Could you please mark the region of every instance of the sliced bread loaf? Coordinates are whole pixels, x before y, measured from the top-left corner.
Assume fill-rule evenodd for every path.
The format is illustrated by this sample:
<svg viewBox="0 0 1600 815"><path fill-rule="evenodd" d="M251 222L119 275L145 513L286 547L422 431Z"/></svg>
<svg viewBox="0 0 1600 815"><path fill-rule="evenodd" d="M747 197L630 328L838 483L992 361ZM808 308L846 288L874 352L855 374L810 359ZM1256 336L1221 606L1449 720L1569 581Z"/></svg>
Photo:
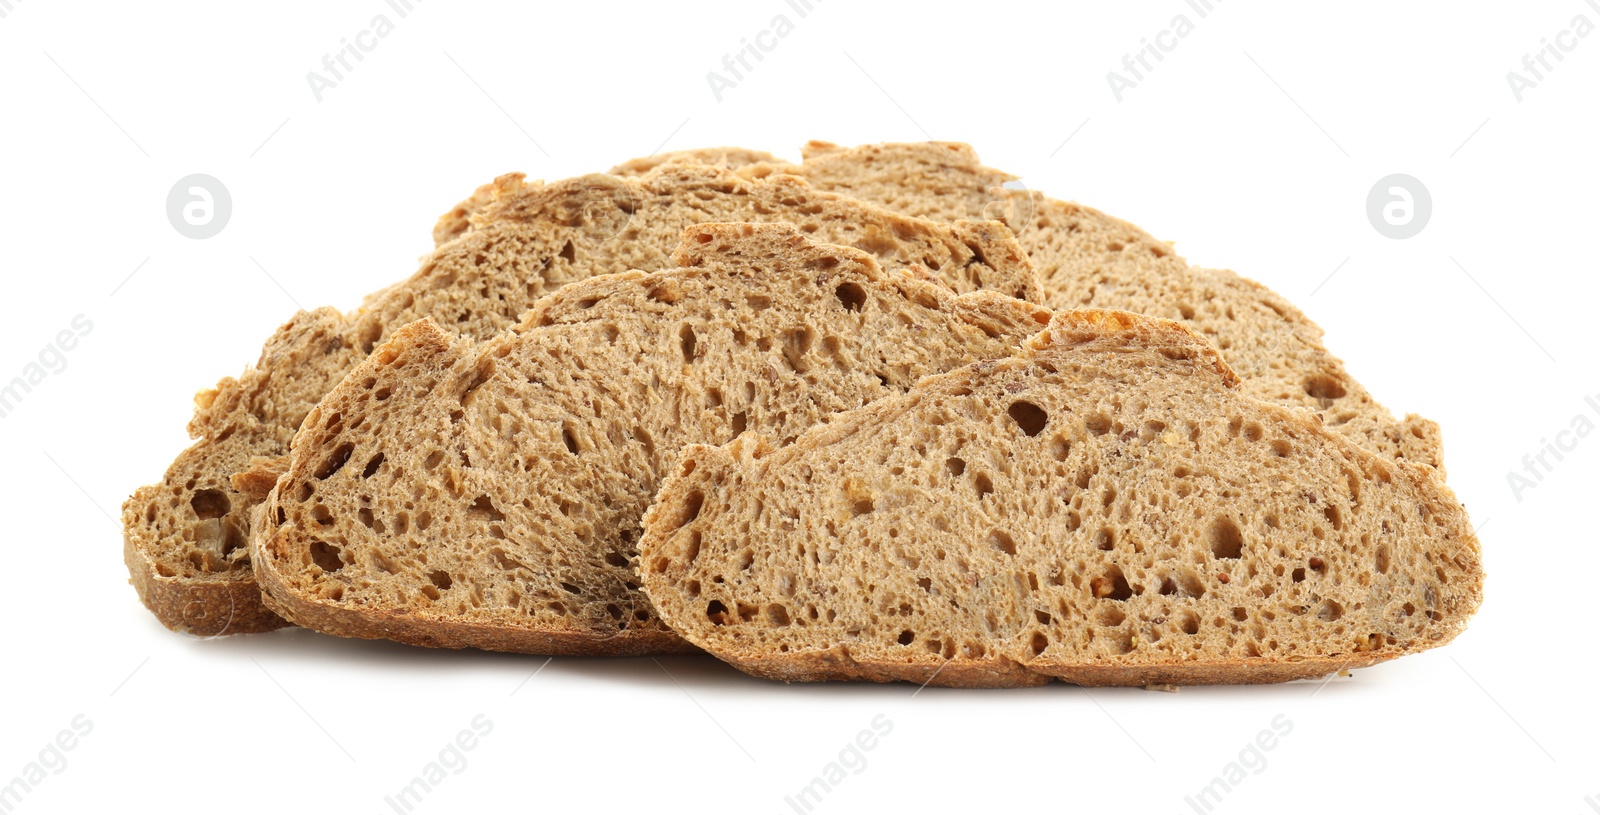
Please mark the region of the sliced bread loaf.
<svg viewBox="0 0 1600 815"><path fill-rule="evenodd" d="M898 215L847 197L817 192L795 177L747 180L717 168L677 164L639 178L593 175L550 184L525 183L519 175L505 176L478 194L483 205L470 208L476 228L437 248L410 279L369 296L360 311L346 315L330 308L299 314L269 339L256 366L201 393L188 431L198 440L175 460L160 483L140 488L123 506L124 551L132 582L146 605L167 627L207 635L268 630L284 623L262 606L244 545L251 527L250 512L274 480L302 419L331 387L395 329L428 316L458 335L482 340L512 325L538 298L570 282L601 274L665 266L686 225L713 219L786 222L819 239L866 248L888 268L932 276L964 291L989 287L1037 298L1038 286L1024 255L1006 229L993 223L942 224Z"/></svg>
<svg viewBox="0 0 1600 815"><path fill-rule="evenodd" d="M1424 467L1382 459L1324 428L1312 415L1251 399L1211 345L1179 323L1120 312L1062 312L1014 358L979 363L925 380L912 390L840 416L776 451L753 433L722 447L690 446L670 473L646 519L640 554L642 587L663 619L686 640L750 673L782 680L902 680L956 686L1030 686L1056 678L1088 686L1283 682L1361 667L1443 644L1462 630L1482 598L1479 547L1463 507Z"/></svg>
<svg viewBox="0 0 1600 815"><path fill-rule="evenodd" d="M886 272L865 252L810 241L792 225L702 225L688 230L672 270L601 276L572 284L539 302L519 327L477 347L454 339L429 320L403 328L348 375L308 416L294 442L290 466L267 500L252 538L254 569L270 607L297 624L343 636L392 639L413 644L555 654L636 654L682 646L637 591L634 562L642 515L683 444L726 441L748 430L790 439L831 415L910 388L921 376L1008 354L1049 320L1043 308L989 292L959 295L909 274Z"/></svg>
<svg viewBox="0 0 1600 815"><path fill-rule="evenodd" d="M1242 378L1246 393L1268 401L1315 410L1326 423L1366 448L1393 458L1443 470L1441 437L1436 423L1411 414L1398 421L1361 386L1322 344L1323 331L1295 306L1266 287L1231 272L1189 266L1172 248L1133 225L1079 204L1057 200L1035 191L1005 187L1016 177L982 165L971 146L948 142L884 144L848 148L815 141L803 147L803 165L753 161L740 171L755 178L778 173L803 175L817 188L844 193L912 215L940 220L982 217L1006 222L1030 256L1045 290L1043 303L1054 309L1095 308L1127 310L1182 321L1211 339ZM625 173L694 158L695 150L618 166Z"/></svg>

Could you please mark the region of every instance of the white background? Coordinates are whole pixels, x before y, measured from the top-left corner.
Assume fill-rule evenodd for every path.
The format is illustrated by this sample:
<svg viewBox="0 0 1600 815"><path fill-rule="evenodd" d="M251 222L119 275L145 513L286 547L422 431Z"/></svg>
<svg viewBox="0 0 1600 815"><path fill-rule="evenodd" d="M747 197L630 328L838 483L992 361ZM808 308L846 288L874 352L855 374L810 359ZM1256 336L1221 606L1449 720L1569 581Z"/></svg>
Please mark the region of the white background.
<svg viewBox="0 0 1600 815"><path fill-rule="evenodd" d="M1202 21L1182 2L894 7L828 0L802 20L780 0L718 6L424 2L319 103L304 76L387 8L381 0L271 3L14 1L0 24L0 244L5 259L0 380L10 380L80 313L94 326L57 372L0 421L1 617L0 785L19 772L79 713L94 727L15 811L392 811L384 804L480 713L495 729L415 811L778 811L880 713L894 728L816 812L998 810L1176 813L1280 714L1294 727L1215 812L1590 812L1584 796L1600 797L1595 709L1598 433L1580 442L1536 488L1514 496L1506 475L1573 421L1600 390L1595 350L1598 33L1587 37L1518 102L1505 74L1591 7L1582 0L1506 4L1225 2ZM553 180L660 150L735 143L791 157L811 137L847 144L933 138L973 142L987 163L1023 175L1028 185L1137 222L1198 264L1232 268L1289 296L1326 329L1328 345L1389 408L1433 417L1444 427L1450 482L1480 528L1489 578L1484 609L1455 644L1327 683L1153 692L1067 687L985 692L864 685L780 686L749 678L708 658L585 660L539 658L339 640L299 630L202 642L167 632L140 607L120 559L119 504L185 446L191 393L255 360L261 341L298 306L355 306L363 294L411 273L436 216L480 183L510 169ZM176 179L197 171L221 178L233 195L233 220L217 238L190 241L168 225L163 202ZM1381 175L1414 174L1432 190L1433 220L1411 240L1382 238L1366 220L1365 195ZM1181 12L1197 29L1118 103L1104 77ZM784 12L796 29L718 103L705 75Z"/></svg>

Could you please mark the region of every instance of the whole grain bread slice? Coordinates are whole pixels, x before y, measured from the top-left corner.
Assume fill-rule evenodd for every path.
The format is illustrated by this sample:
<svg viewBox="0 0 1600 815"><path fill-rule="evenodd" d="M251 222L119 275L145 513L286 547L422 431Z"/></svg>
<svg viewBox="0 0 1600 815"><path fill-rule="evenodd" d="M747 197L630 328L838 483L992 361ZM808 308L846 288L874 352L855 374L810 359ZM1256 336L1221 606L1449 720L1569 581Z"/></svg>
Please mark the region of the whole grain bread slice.
<svg viewBox="0 0 1600 815"><path fill-rule="evenodd" d="M686 225L714 219L792 223L818 239L863 247L890 269L911 271L968 291L988 286L1034 298L1038 287L1024 254L1004 227L991 223L942 224L899 215L843 196L817 192L795 177L748 180L718 168L678 163L638 178L593 175L550 184L530 183L513 174L478 192L482 203L457 217L477 219L474 229L437 248L410 279L369 296L360 310L346 315L329 308L298 314L268 340L255 367L200 394L188 432L198 440L172 463L161 482L138 489L123 506L124 554L134 586L147 607L168 627L204 635L269 630L285 623L262 605L245 545L251 526L251 513L284 466L281 460L306 414L343 376L396 329L427 316L460 336L483 340L511 326L540 297L568 283L601 274L665 266Z"/></svg>
<svg viewBox="0 0 1600 815"><path fill-rule="evenodd" d="M1076 203L1063 201L1019 187L1014 176L982 165L971 146L952 142L892 143L846 148L815 140L802 148L803 164L751 161L739 170L752 178L778 173L804 175L817 188L843 193L909 214L939 220L981 217L1006 222L1030 256L1044 286L1044 304L1054 309L1096 308L1125 310L1182 321L1214 342L1241 378L1246 392L1267 401L1315 410L1329 426L1376 453L1443 471L1442 442L1437 424L1413 414L1396 421L1322 344L1323 331L1293 304L1264 286L1231 272L1190 266L1168 245L1129 223ZM623 163L613 171L633 174L695 157L696 150ZM759 154L725 151L730 164Z"/></svg>
<svg viewBox="0 0 1600 815"><path fill-rule="evenodd" d="M1043 308L986 291L960 295L909 274L886 271L866 252L811 241L792 225L703 225L687 230L671 270L601 276L571 284L539 302L518 327L474 348L425 320L402 329L350 373L307 417L293 444L291 465L269 496L252 537L254 570L270 608L297 624L342 636L391 639L412 644L554 654L622 655L685 647L659 620L637 588L634 563L641 517L683 444L726 441L748 430L788 439L834 414L910 388L921 376L1010 353L1049 320Z"/></svg>
<svg viewBox="0 0 1600 815"><path fill-rule="evenodd" d="M686 640L754 675L791 681L855 679L975 686L1033 685L1055 678L1087 686L1280 682L1365 666L1443 644L1462 630L1482 599L1479 547L1463 507L1425 468L1384 459L1327 430L1310 414L1251 399L1210 343L1176 322L1115 311L1062 312L1016 356L930 377L908 392L834 418L780 450L751 433L722 447L688 446L658 493L640 544L641 583L658 614Z"/></svg>

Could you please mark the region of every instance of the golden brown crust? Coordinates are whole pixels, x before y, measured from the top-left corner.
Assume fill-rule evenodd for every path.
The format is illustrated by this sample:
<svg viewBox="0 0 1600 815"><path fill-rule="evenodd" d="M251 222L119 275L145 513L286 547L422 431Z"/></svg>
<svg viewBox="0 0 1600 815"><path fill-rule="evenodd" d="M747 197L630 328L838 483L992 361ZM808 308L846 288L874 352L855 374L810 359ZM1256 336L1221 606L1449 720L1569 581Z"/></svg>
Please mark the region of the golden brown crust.
<svg viewBox="0 0 1600 815"><path fill-rule="evenodd" d="M173 631L206 637L267 632L290 624L263 605L260 591L254 580L240 579L235 573L223 573L208 580L184 579L160 576L157 568L132 542L125 539L124 560L129 569L130 579L143 603L162 624Z"/></svg>
<svg viewBox="0 0 1600 815"><path fill-rule="evenodd" d="M269 567L256 569L266 606L296 625L341 637L388 640L423 647L452 649L473 648L494 651L560 656L636 656L654 654L694 653L699 650L669 632L657 630L624 631L609 637L589 636L571 629L542 629L525 625L489 624L479 621L466 623L453 619L391 609L355 609L303 595L285 583L275 569Z"/></svg>

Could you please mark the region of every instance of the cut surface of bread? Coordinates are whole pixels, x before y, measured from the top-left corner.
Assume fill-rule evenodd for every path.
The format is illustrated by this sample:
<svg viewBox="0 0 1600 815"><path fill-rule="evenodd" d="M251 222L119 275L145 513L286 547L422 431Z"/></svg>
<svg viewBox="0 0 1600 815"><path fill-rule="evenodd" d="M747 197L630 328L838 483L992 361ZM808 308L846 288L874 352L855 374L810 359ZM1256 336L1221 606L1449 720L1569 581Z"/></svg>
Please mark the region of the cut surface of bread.
<svg viewBox="0 0 1600 815"><path fill-rule="evenodd" d="M352 372L309 414L294 441L290 465L269 496L252 535L253 567L271 608L298 624L342 636L390 639L420 645L555 654L623 655L684 648L639 592L634 562L642 515L683 444L727 441L748 430L789 439L832 415L911 388L919 378L978 360L1008 355L1050 319L1044 308L987 291L959 295L914 275L887 271L861 251L813 242L793 225L702 225L686 231L671 270L601 276L574 283L539 302L518 327L478 346L456 341L429 320L404 327Z"/></svg>
<svg viewBox="0 0 1600 815"><path fill-rule="evenodd" d="M647 516L640 546L641 585L664 620L688 641L750 673L781 680L899 680L955 686L1029 686L1055 678L1084 685L1259 683L1307 678L1369 665L1443 644L1462 630L1482 599L1479 547L1464 509L1427 469L1378 457L1321 426L1313 416L1249 398L1213 347L1179 323L1120 312L1062 311L1013 358L976 363L839 417L776 451L752 433L726 445L687 447Z"/></svg>
<svg viewBox="0 0 1600 815"><path fill-rule="evenodd" d="M810 142L802 148L803 164L753 161L739 170L752 178L777 173L803 175L817 188L843 193L909 214L939 220L981 218L1005 221L1030 256L1045 292L1042 303L1053 309L1099 308L1131 311L1181 321L1210 338L1242 379L1246 393L1274 403L1311 408L1330 426L1367 448L1392 458L1443 470L1442 443L1436 423L1412 414L1398 421L1361 386L1322 344L1323 331L1295 306L1268 288L1232 272L1189 266L1170 246L1133 225L1093 209L1014 186L1015 176L983 166L971 146L954 142L892 143L845 148L824 142ZM658 155L645 162L619 165L617 172L634 172L694 158L696 151ZM730 151L730 162L743 157Z"/></svg>
<svg viewBox="0 0 1600 815"><path fill-rule="evenodd" d="M714 167L678 164L638 178L593 175L549 184L529 183L513 174L480 191L459 218L474 218L474 227L436 249L412 278L369 296L359 311L345 315L329 307L299 314L269 338L255 367L200 394L188 432L198 440L174 461L161 483L141 487L123 506L124 552L132 581L145 605L168 627L204 635L268 630L284 623L261 605L246 547L253 509L277 472L302 419L332 386L395 329L428 316L457 335L482 340L512 326L538 298L570 282L596 275L667 266L685 225L717 219L792 223L815 239L865 248L891 270L908 270L967 291L986 287L1037 298L1037 283L1023 253L1005 228L993 223L942 224L898 215L847 197L817 192L795 177L748 180Z"/></svg>

